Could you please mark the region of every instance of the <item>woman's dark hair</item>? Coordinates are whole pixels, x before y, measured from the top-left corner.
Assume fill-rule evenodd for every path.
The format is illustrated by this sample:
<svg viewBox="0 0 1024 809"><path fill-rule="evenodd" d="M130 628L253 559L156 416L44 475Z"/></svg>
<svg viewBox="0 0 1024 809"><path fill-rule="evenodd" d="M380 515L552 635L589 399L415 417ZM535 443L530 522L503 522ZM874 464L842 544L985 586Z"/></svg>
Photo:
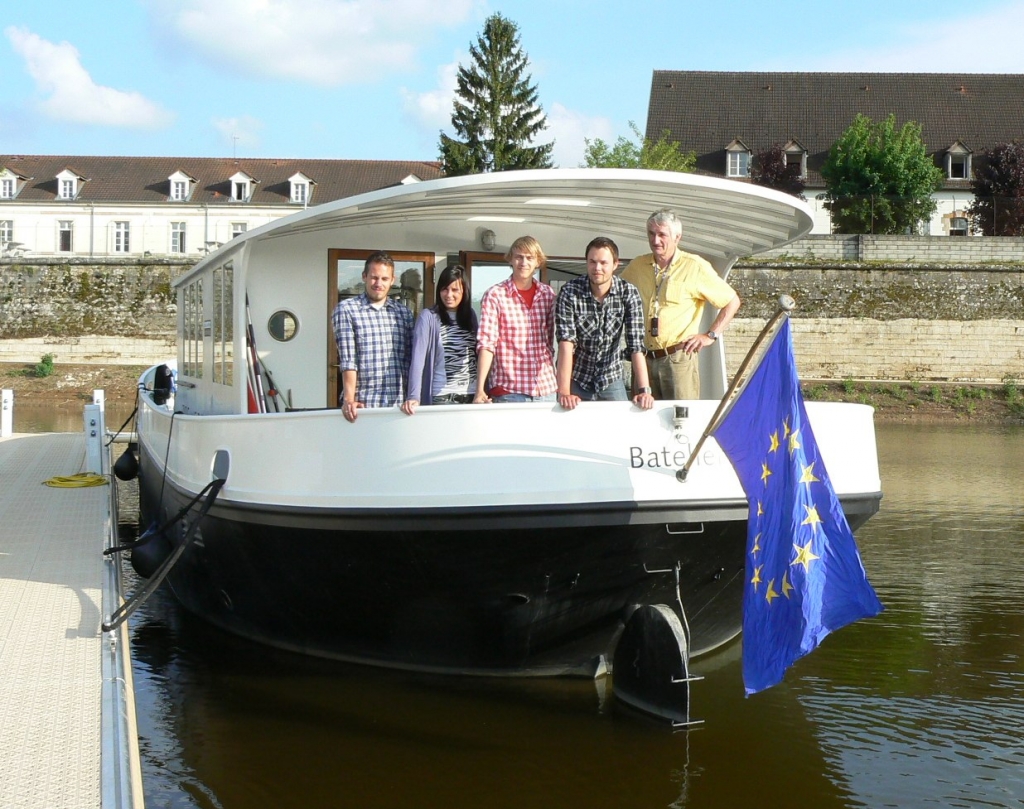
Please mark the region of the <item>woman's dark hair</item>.
<svg viewBox="0 0 1024 809"><path fill-rule="evenodd" d="M452 325L448 312L441 298L441 291L457 280L461 283L463 294L462 298L456 310L455 317L457 325L469 332L474 332L473 315L470 292L465 269L460 265L445 267L439 276L436 284L434 309L443 324Z"/></svg>

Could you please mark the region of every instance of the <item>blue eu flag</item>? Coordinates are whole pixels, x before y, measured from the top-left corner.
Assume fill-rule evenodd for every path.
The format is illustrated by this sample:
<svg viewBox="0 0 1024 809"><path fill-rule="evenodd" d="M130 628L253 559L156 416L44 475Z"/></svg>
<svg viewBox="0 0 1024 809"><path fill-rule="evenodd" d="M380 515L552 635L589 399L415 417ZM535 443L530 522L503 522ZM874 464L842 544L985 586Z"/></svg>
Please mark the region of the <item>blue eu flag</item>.
<svg viewBox="0 0 1024 809"><path fill-rule="evenodd" d="M713 434L734 467L749 501L748 533L743 614L743 671L745 690L748 695L780 682L788 665L813 650L831 632L861 618L877 615L883 608L865 574L856 543L821 458L805 409L794 362L790 322L786 320L751 379Z"/></svg>

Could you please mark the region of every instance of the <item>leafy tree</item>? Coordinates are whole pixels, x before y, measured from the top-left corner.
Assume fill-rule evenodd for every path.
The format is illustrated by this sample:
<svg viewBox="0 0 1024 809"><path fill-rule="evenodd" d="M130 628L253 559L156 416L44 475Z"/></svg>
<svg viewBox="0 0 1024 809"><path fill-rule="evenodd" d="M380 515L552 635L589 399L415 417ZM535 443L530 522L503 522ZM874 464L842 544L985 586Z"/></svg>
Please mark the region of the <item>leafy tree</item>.
<svg viewBox="0 0 1024 809"><path fill-rule="evenodd" d="M943 174L926 152L919 125L910 121L897 129L895 115L889 115L884 121L874 122L866 116L859 114L832 147L821 171L827 186L825 207L832 211L833 232L850 233L901 234L916 231L921 223L929 218L937 206L931 195L943 183Z"/></svg>
<svg viewBox="0 0 1024 809"><path fill-rule="evenodd" d="M440 133L440 149L444 172L448 175L461 175L495 171L551 167L552 143L531 147L534 138L548 126L543 111L538 102L537 90L526 71L528 60L521 47L517 25L497 13L487 19L475 45L470 46L471 65L459 67L451 122L457 138Z"/></svg>
<svg viewBox="0 0 1024 809"><path fill-rule="evenodd" d="M759 185L785 192L802 199L805 183L801 178L799 165L788 165L786 153L780 144L773 145L755 154L753 164L750 171L750 177L752 182Z"/></svg>
<svg viewBox="0 0 1024 809"><path fill-rule="evenodd" d="M670 140L670 131L665 129L657 142L644 137L634 122L630 121L629 125L636 140L632 141L621 135L611 147L601 139L585 139L585 167L641 168L683 172L693 172L696 162L696 155L695 151L683 152L679 142Z"/></svg>
<svg viewBox="0 0 1024 809"><path fill-rule="evenodd" d="M1015 140L1008 143L1000 143L983 153L975 163L973 186L975 200L969 208L969 215L975 228L988 236L1024 236L1024 144Z"/></svg>

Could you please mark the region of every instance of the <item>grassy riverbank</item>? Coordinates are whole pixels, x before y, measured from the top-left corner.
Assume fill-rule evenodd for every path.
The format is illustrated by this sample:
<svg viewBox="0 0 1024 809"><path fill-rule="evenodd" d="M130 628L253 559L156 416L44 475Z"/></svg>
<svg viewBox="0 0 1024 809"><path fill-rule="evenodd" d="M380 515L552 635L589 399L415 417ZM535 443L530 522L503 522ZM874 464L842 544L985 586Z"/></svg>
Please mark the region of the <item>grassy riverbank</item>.
<svg viewBox="0 0 1024 809"><path fill-rule="evenodd" d="M874 407L877 422L974 422L984 424L1024 424L1024 383L1009 381L999 386L940 385L914 382L805 382L803 386L805 398L810 401L842 401L863 403ZM89 403L94 389L103 389L108 403L130 405L134 403L138 377L145 368L133 366L56 364L48 374L43 366L0 363L0 388L14 389L15 400L31 404L72 405Z"/></svg>

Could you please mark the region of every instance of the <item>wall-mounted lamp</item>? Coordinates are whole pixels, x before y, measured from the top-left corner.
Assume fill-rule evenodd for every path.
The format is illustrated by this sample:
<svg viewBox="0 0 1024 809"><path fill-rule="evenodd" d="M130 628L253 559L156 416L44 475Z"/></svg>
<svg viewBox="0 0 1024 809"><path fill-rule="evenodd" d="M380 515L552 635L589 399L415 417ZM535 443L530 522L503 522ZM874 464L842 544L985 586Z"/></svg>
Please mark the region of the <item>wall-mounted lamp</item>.
<svg viewBox="0 0 1024 809"><path fill-rule="evenodd" d="M489 252L494 249L496 242L496 235L493 230L486 229L481 232L480 237L483 248Z"/></svg>

